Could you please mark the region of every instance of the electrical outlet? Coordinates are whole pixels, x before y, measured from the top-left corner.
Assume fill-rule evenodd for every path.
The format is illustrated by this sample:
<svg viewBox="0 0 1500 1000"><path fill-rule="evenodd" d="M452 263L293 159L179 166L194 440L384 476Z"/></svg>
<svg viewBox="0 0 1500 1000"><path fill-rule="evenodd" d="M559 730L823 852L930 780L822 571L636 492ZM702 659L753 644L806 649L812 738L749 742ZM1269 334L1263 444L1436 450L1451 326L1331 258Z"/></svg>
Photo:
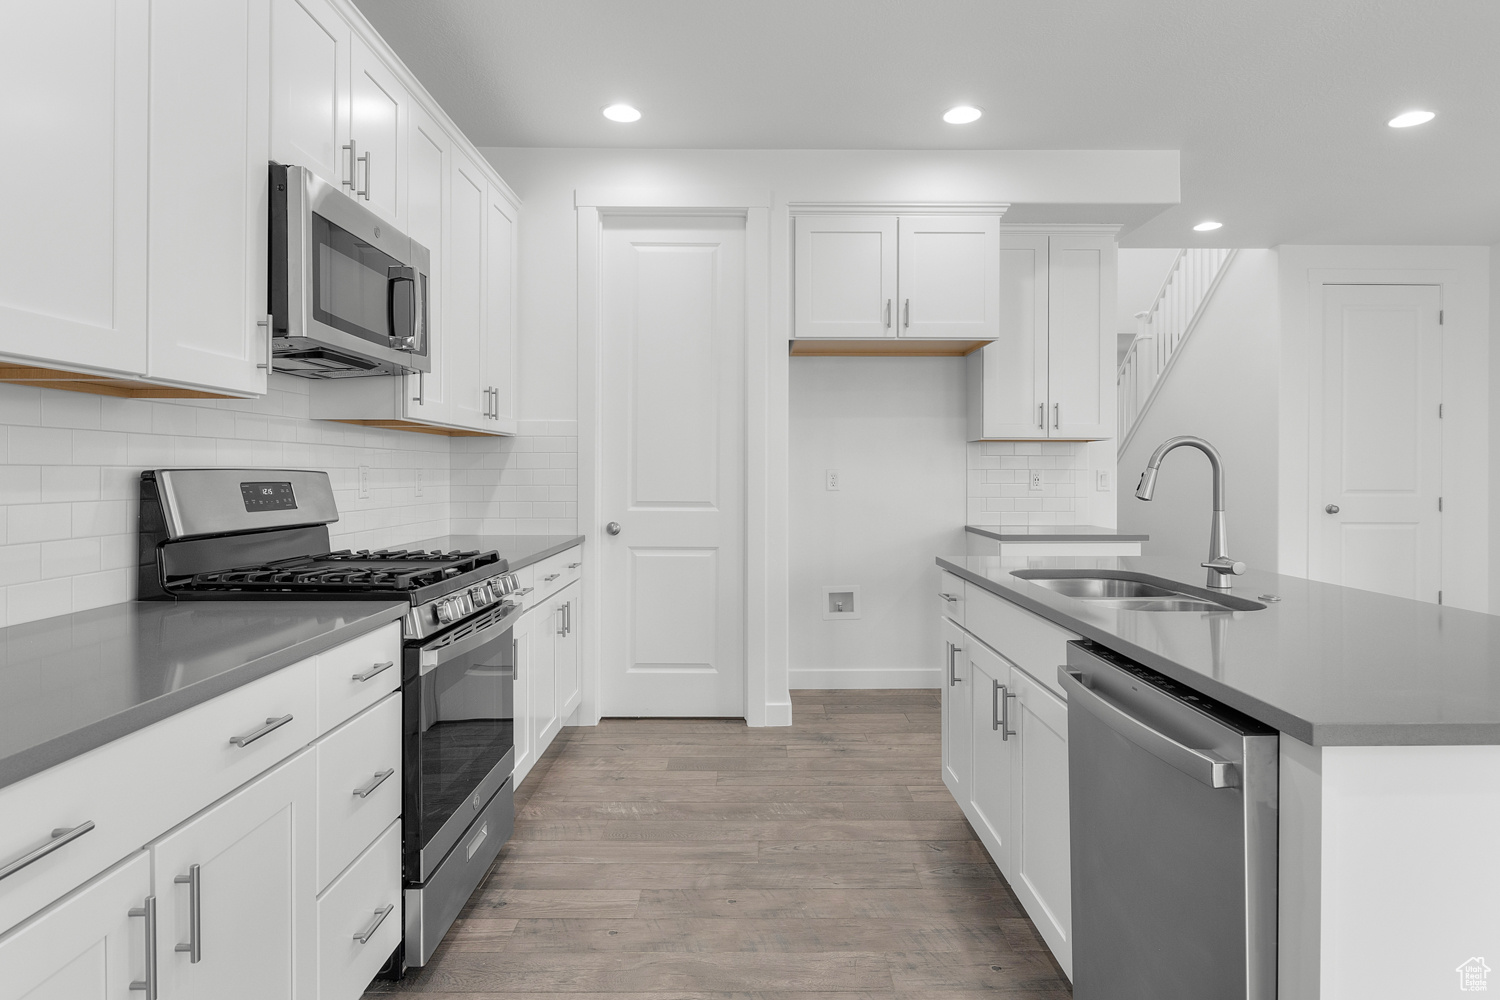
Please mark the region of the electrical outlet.
<svg viewBox="0 0 1500 1000"><path fill-rule="evenodd" d="M415 473L415 482L414 495L421 498L424 494L424 471L418 468Z"/></svg>
<svg viewBox="0 0 1500 1000"><path fill-rule="evenodd" d="M826 471L826 490L831 491L839 491L841 487L840 484L840 471L831 469Z"/></svg>
<svg viewBox="0 0 1500 1000"><path fill-rule="evenodd" d="M1109 492L1112 486L1112 476L1110 472L1106 470L1097 470L1096 483L1096 489L1100 492Z"/></svg>
<svg viewBox="0 0 1500 1000"><path fill-rule="evenodd" d="M370 469L366 466L360 466L358 469L358 497L361 499L370 499Z"/></svg>
<svg viewBox="0 0 1500 1000"><path fill-rule="evenodd" d="M1029 490L1034 491L1042 491L1043 487L1042 480L1042 476L1040 471L1032 471L1029 475Z"/></svg>

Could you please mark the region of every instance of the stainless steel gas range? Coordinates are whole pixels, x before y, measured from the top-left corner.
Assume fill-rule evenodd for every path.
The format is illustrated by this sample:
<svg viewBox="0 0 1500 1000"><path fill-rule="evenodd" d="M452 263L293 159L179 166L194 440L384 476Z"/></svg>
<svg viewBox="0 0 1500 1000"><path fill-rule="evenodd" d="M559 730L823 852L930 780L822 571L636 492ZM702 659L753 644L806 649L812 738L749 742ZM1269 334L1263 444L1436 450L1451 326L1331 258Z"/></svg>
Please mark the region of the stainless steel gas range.
<svg viewBox="0 0 1500 1000"><path fill-rule="evenodd" d="M402 665L403 727L403 860L405 928L404 943L388 969L423 966L510 836L513 825L514 701L515 652L511 629L522 610L516 578L495 551L331 550L328 526L339 518L328 474L315 471L254 469L173 469L144 471L140 482L139 593L142 600L367 599L408 602Z"/></svg>

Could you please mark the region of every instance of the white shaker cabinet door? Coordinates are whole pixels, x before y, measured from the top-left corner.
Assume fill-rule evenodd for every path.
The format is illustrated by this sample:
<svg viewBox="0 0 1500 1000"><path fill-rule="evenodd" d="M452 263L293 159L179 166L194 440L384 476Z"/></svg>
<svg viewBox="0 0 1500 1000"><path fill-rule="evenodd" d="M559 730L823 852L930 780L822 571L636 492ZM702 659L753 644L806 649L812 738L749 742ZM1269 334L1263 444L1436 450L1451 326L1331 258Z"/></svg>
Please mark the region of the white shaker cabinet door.
<svg viewBox="0 0 1500 1000"><path fill-rule="evenodd" d="M411 102L409 94L388 68L362 40L355 38L351 42L350 133L355 161L354 197L399 228L405 228L406 201L407 136Z"/></svg>
<svg viewBox="0 0 1500 1000"><path fill-rule="evenodd" d="M535 743L533 765L545 751L560 728L558 713L557 691L556 654L563 624L562 597L554 595L531 613L536 619L533 627L531 671L529 697L530 701L531 729Z"/></svg>
<svg viewBox="0 0 1500 1000"><path fill-rule="evenodd" d="M966 358L970 439L1046 438L1048 422L1048 237L1044 235L1003 233L998 254L999 322L995 341Z"/></svg>
<svg viewBox="0 0 1500 1000"><path fill-rule="evenodd" d="M518 385L516 378L517 339L515 285L517 208L497 185L491 183L488 188L486 213L485 306L484 332L481 342L481 364L483 386L491 393L489 429L511 433L516 431Z"/></svg>
<svg viewBox="0 0 1500 1000"><path fill-rule="evenodd" d="M1012 760L1016 736L1006 726L1010 700L1010 664L978 641L970 639L965 643L964 655L968 662L972 689L969 694L971 726L970 819L994 861L1008 877L1012 869Z"/></svg>
<svg viewBox="0 0 1500 1000"><path fill-rule="evenodd" d="M1011 850L1012 871L1007 873L1011 885L1060 964L1071 975L1071 893L1067 703L1014 666L1010 671L1010 692L1014 694L1008 718L1017 735L1013 737L1012 804L1015 826Z"/></svg>
<svg viewBox="0 0 1500 1000"><path fill-rule="evenodd" d="M151 37L150 188L150 376L234 393L257 394L266 392L271 332L267 324L269 98L269 0L153 0Z"/></svg>
<svg viewBox="0 0 1500 1000"><path fill-rule="evenodd" d="M941 620L943 681L942 694L942 766L944 783L962 807L967 807L971 796L971 749L973 721L971 715L973 676L965 648L967 635L950 620L945 618Z"/></svg>
<svg viewBox="0 0 1500 1000"><path fill-rule="evenodd" d="M64 899L60 904L0 938L0 1000L128 1000L148 995L131 989L131 983L147 983L147 898L151 893L150 855L142 852Z"/></svg>
<svg viewBox="0 0 1500 1000"><path fill-rule="evenodd" d="M795 336L799 338L882 338L896 335L897 253L897 217L881 215L836 215L828 216L798 216L795 220Z"/></svg>
<svg viewBox="0 0 1500 1000"><path fill-rule="evenodd" d="M271 158L280 163L306 167L326 181L352 193L353 178L349 144L350 112L350 58L351 34L348 25L326 0L272 0L271 109Z"/></svg>
<svg viewBox="0 0 1500 1000"><path fill-rule="evenodd" d="M999 271L999 216L955 215L951 216L900 216L897 335L903 337L977 341L994 339L1000 330Z"/></svg>
<svg viewBox="0 0 1500 1000"><path fill-rule="evenodd" d="M492 397L484 380L482 338L485 323L487 179L478 167L460 148L452 149L451 187L444 291L445 382L453 424L478 430L491 430Z"/></svg>
<svg viewBox="0 0 1500 1000"><path fill-rule="evenodd" d="M519 787L533 766L535 757L535 739L530 708L535 656L535 634L544 624L545 605L527 610L512 628L514 673L513 694L514 787Z"/></svg>
<svg viewBox="0 0 1500 1000"><path fill-rule="evenodd" d="M443 277L446 266L446 231L449 206L452 139L420 105L413 104L408 128L407 209L406 234L429 250L431 283L428 290L431 372L405 376L405 411L408 418L443 423L450 418L446 377L448 334L444 322L444 299Z"/></svg>
<svg viewBox="0 0 1500 1000"><path fill-rule="evenodd" d="M563 618L561 635L556 636L554 656L559 724L563 724L581 702L581 681L578 633L581 584L575 582L564 589L559 596ZM576 557L579 550L574 550L572 555Z"/></svg>
<svg viewBox="0 0 1500 1000"><path fill-rule="evenodd" d="M1116 298L1116 249L1112 236L1051 236L1049 242L1049 284L1048 393L1050 404L1047 435L1053 438L1095 439L1112 437L1117 419L1114 314Z"/></svg>
<svg viewBox="0 0 1500 1000"><path fill-rule="evenodd" d="M145 372L147 343L147 252L149 4L144 0L79 0L67 3L8 3L0 35L0 83L9 109L5 129L6 156L0 157L0 184L4 238L0 240L0 353L45 364L49 362L129 373Z"/></svg>
<svg viewBox="0 0 1500 1000"><path fill-rule="evenodd" d="M165 836L152 845L159 922L157 952L162 998L210 998L214 1000L286 1000L316 994L315 942L316 768L313 751L305 750Z"/></svg>

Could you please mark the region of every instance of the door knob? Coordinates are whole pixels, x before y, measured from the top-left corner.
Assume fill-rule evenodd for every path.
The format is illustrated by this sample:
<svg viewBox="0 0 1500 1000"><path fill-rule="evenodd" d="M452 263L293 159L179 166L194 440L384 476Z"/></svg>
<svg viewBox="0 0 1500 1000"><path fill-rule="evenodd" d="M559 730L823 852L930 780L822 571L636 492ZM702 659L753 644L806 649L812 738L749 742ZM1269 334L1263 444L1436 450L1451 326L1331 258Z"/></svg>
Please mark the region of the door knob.
<svg viewBox="0 0 1500 1000"><path fill-rule="evenodd" d="M1331 514L1335 514L1339 513L1341 508L1335 504L1329 504L1324 507L1326 513Z"/></svg>
<svg viewBox="0 0 1500 1000"><path fill-rule="evenodd" d="M619 522L611 521L606 526L607 533L613 536L614 535L619 535L622 529Z"/></svg>

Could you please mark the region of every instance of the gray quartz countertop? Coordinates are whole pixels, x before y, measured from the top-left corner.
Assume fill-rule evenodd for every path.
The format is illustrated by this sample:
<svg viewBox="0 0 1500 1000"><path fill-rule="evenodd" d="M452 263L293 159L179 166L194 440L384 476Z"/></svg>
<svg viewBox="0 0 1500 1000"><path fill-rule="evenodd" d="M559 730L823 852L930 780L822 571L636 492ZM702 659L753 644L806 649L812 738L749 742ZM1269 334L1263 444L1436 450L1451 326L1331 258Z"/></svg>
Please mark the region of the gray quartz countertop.
<svg viewBox="0 0 1500 1000"><path fill-rule="evenodd" d="M1113 542L1148 541L1150 536L1146 534L1125 532L1114 528L1090 525L985 526L967 525L965 530L971 533L1003 542Z"/></svg>
<svg viewBox="0 0 1500 1000"><path fill-rule="evenodd" d="M1258 611L1215 613L1125 611L1076 600L1011 575L1017 569L1128 569L1202 587L1205 572L1195 564L1150 557L1056 557L1004 561L999 557L940 557L937 564L982 588L1172 678L1312 745L1427 745L1500 744L1500 617L1254 570L1235 580L1232 594L1251 599L1268 592L1283 599Z"/></svg>
<svg viewBox="0 0 1500 1000"><path fill-rule="evenodd" d="M502 558L507 559L509 570L518 570L583 543L584 539L582 535L448 535L417 541L406 547L415 548L440 549L444 551L497 550Z"/></svg>
<svg viewBox="0 0 1500 1000"><path fill-rule="evenodd" d="M131 602L0 629L0 787L49 768L247 683L400 619L410 605L382 600L281 602L238 600L181 602Z"/></svg>

